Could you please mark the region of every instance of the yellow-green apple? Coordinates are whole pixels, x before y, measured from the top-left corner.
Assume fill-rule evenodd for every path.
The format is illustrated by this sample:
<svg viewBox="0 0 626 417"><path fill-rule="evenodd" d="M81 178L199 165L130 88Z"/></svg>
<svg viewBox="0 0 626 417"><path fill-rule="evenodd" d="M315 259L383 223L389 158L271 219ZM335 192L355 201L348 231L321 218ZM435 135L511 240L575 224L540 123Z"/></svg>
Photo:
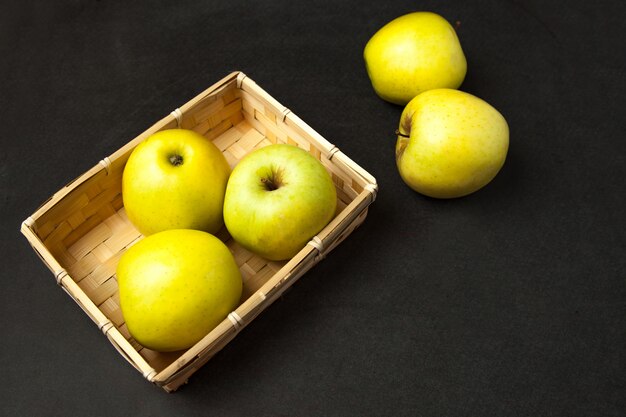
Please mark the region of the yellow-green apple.
<svg viewBox="0 0 626 417"><path fill-rule="evenodd" d="M421 93L409 102L403 111L400 120L396 145L396 161L399 172L403 180L414 190L425 195L437 198L451 198L463 196L474 192L489 183L496 175L504 164L509 146L509 129L505 118L492 106L476 96L455 89L435 89Z"/></svg>
<svg viewBox="0 0 626 417"><path fill-rule="evenodd" d="M334 216L336 208L336 189L330 176L320 161L304 150L296 146L284 144L273 144L253 151L244 157L234 168L227 186L224 207L224 217L226 228L238 244L269 260L283 260L293 257L315 235L328 224Z"/></svg>
<svg viewBox="0 0 626 417"><path fill-rule="evenodd" d="M158 351L175 351L190 347L211 331L218 324L238 305L242 292L242 279L237 265L230 251L222 241L207 232L188 229L172 229L147 236L132 246L121 256L116 273L119 289L120 305L128 330L136 341L147 348Z"/></svg>
<svg viewBox="0 0 626 417"><path fill-rule="evenodd" d="M153 134L137 146L132 152L123 170L122 188L123 202L130 221L142 234L147 235L170 229L195 229L216 233L223 225L223 201L226 186L230 172L230 167L222 153L213 143L194 131L183 129L167 129Z"/></svg>
<svg viewBox="0 0 626 417"><path fill-rule="evenodd" d="M367 43L364 50L364 58L368 75L375 91L382 99L400 105L406 105L413 97L426 90L437 88L458 88L464 80L467 69L467 62L456 32L446 19L435 13L422 11L406 14L391 21L376 32Z"/></svg>

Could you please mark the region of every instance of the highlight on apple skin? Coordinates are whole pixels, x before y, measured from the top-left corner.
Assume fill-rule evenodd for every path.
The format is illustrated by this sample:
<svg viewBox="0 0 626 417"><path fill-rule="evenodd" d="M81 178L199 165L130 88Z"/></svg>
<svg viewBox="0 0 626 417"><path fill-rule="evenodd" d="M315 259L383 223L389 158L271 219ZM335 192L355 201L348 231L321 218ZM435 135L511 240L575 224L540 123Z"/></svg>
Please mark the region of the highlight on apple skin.
<svg viewBox="0 0 626 417"><path fill-rule="evenodd" d="M337 200L336 190L331 177L321 162L304 150L296 146L284 144L273 144L258 149L246 155L234 168L227 186L224 205L224 218L226 227L235 241L245 248L269 260L284 260L292 257L305 246L307 242L327 225L335 215Z"/></svg>

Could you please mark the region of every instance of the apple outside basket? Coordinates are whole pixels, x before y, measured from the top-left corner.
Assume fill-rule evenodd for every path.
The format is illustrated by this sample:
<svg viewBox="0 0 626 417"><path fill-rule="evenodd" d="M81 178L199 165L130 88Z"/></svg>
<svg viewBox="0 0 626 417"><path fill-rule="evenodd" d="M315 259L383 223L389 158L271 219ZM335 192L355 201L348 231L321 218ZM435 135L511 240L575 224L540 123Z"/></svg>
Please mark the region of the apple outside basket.
<svg viewBox="0 0 626 417"><path fill-rule="evenodd" d="M348 236L365 220L369 206L375 199L378 184L374 178L267 93L243 73L233 72L164 118L56 193L22 223L21 230L37 254L53 274L57 282L94 322L120 354L149 381L169 392L174 391L298 279ZM194 130L213 142L221 150L232 167L245 155L254 149L274 143L290 143L306 150L320 161L331 175L337 190L338 206L334 219L298 253L287 261L271 262L251 253L235 243L224 228L217 236L229 246L243 276L243 295L237 308L215 328L188 350L171 353L156 352L140 346L129 334L120 309L115 271L119 259L126 249L143 237L126 217L121 192L121 182L124 166L132 150L142 141L155 132L176 127Z"/></svg>

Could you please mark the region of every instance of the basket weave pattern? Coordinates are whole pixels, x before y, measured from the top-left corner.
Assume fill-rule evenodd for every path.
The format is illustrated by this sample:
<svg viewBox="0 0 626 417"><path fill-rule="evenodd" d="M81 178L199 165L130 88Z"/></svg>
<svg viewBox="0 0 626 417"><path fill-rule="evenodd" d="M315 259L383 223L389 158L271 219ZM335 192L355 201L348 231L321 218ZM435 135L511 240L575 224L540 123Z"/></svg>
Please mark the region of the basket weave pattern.
<svg viewBox="0 0 626 417"><path fill-rule="evenodd" d="M377 188L375 179L268 94L241 72L234 72L164 118L55 194L22 223L22 231L35 251L52 272L58 283L98 326L117 350L148 380L168 391L175 390L300 277L343 240L365 220L368 207L375 199ZM232 168L250 151L274 143L288 143L304 149L321 161L331 175L337 190L337 211L333 220L292 259L280 262L270 262L240 247L223 227L218 236L231 250L242 274L244 287L240 305L226 319L194 346L185 351L166 353L156 352L143 347L132 338L127 329L120 309L115 270L120 257L127 248L143 237L126 217L121 192L121 180L125 163L135 146L156 131L177 127L194 130L213 142L223 153Z"/></svg>

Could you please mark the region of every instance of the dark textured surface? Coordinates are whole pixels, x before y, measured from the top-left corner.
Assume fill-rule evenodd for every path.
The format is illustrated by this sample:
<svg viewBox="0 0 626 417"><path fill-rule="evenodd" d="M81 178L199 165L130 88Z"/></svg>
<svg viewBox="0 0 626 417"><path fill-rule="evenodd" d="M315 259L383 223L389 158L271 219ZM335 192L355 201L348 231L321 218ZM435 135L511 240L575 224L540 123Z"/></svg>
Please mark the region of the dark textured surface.
<svg viewBox="0 0 626 417"><path fill-rule="evenodd" d="M472 416L622 416L626 409L626 281L624 100L626 82L623 2L464 1L308 2L128 2L106 1L4 2L0 16L0 171L3 269L0 314L2 395L1 416L319 415ZM19 233L19 224L55 191L231 70L241 70L377 178L381 190L364 225L255 321L176 393L169 395L146 382L119 355L81 310L68 298ZM402 109L375 97L364 69L361 51L372 33L392 18L416 9L432 10L461 25L458 32L468 60L469 74L461 88L488 101L508 118L512 143L504 169L488 187L464 199L442 201L424 198L402 184L394 164L394 132Z"/></svg>

